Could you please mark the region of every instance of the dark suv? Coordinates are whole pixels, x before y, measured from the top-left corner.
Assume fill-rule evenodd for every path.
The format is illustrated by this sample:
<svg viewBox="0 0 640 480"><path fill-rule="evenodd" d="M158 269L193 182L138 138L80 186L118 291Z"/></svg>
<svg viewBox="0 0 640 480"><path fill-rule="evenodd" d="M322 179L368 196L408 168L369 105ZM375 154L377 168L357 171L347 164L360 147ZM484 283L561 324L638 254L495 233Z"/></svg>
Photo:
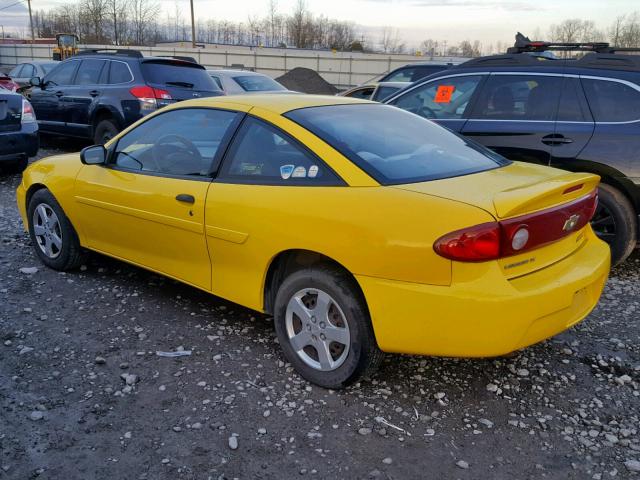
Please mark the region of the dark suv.
<svg viewBox="0 0 640 480"><path fill-rule="evenodd" d="M97 144L104 143L132 123L149 113L170 103L183 100L224 94L207 73L204 67L192 61L177 58L145 57L137 50L88 50L62 62L42 79L37 77L31 80L35 87L30 98L37 117L41 132L92 139Z"/></svg>
<svg viewBox="0 0 640 480"><path fill-rule="evenodd" d="M638 215L640 211L640 55L631 55L602 44L552 44L540 42L531 42L510 50L508 54L477 58L433 75L390 97L385 102L431 119L452 130L471 138L512 160L548 165L571 171L590 172L600 175L602 180L599 196L599 206L592 223L595 232L611 246L614 263L622 262L632 251L638 239ZM583 56L573 59L560 59L548 54L551 49L587 51Z"/></svg>

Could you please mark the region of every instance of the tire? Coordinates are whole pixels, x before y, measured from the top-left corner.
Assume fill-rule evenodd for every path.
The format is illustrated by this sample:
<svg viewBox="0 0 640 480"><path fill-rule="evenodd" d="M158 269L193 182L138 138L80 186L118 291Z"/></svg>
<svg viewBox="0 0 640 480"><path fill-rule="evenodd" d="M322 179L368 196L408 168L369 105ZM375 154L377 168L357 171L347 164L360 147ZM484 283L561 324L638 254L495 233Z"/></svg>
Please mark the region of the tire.
<svg viewBox="0 0 640 480"><path fill-rule="evenodd" d="M597 209L591 223L593 229L597 236L608 243L611 249L612 266L620 264L631 254L636 245L637 239L637 215L632 205L625 195L614 187L604 183L599 186L599 201Z"/></svg>
<svg viewBox="0 0 640 480"><path fill-rule="evenodd" d="M274 311L275 329L284 355L302 377L313 383L326 388L340 389L362 378L370 376L377 368L383 356L377 345L365 302L353 279L346 273L330 265L320 265L294 272L285 279L277 292ZM322 347L325 354L320 359L320 350L315 346ZM301 310L299 301L307 307ZM329 340L340 339L343 343Z"/></svg>
<svg viewBox="0 0 640 480"><path fill-rule="evenodd" d="M27 168L28 164L28 157L22 157L16 160L3 163L0 167L4 173L11 174L19 174L23 172Z"/></svg>
<svg viewBox="0 0 640 480"><path fill-rule="evenodd" d="M76 231L53 195L46 188L35 192L29 202L27 210L30 237L37 255L46 266L59 271L67 271L79 267L85 259L85 255L80 245ZM44 223L44 217L48 219Z"/></svg>
<svg viewBox="0 0 640 480"><path fill-rule="evenodd" d="M94 144L99 145L106 143L119 133L119 130L116 124L110 119L104 119L98 122L94 130Z"/></svg>

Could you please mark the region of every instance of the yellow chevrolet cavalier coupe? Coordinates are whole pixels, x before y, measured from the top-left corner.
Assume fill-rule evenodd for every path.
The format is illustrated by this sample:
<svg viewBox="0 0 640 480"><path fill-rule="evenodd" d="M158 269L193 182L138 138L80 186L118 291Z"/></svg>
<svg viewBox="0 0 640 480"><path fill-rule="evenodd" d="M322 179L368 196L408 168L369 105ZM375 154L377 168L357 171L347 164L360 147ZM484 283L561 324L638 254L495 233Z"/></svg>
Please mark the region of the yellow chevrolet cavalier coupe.
<svg viewBox="0 0 640 480"><path fill-rule="evenodd" d="M274 94L261 96L204 98L172 105L144 118L103 146L91 146L79 153L46 158L29 166L17 191L17 202L37 254L44 264L60 271L77 267L86 248L167 276L255 310L272 314L283 354L306 380L337 389L371 372L384 352L473 357L496 356L517 350L557 334L583 319L595 307L609 273L609 248L593 234L589 221L597 204L598 177L509 161L423 118L394 107L349 98Z"/></svg>

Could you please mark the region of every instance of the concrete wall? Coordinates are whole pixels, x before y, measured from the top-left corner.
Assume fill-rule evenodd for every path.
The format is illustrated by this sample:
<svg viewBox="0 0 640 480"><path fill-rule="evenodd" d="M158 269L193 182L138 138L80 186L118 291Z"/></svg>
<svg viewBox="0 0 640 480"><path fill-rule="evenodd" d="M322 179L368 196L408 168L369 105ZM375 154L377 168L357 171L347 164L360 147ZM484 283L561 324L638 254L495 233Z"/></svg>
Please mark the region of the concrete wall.
<svg viewBox="0 0 640 480"><path fill-rule="evenodd" d="M448 62L459 63L467 59L462 58L442 57L429 58L420 56L406 55L367 54L355 52L341 52L250 47L219 45L207 45L203 48L192 49L189 44L179 43L163 44L156 47L134 47L147 56L191 56L207 67L216 68L242 65L275 78L296 67L303 67L315 70L327 81L340 88L344 88L360 84L399 66L418 61L432 61L436 63L444 63ZM0 66L10 66L33 59L40 60L51 59L54 45L26 45L0 45ZM115 48L112 46L84 45L80 48Z"/></svg>

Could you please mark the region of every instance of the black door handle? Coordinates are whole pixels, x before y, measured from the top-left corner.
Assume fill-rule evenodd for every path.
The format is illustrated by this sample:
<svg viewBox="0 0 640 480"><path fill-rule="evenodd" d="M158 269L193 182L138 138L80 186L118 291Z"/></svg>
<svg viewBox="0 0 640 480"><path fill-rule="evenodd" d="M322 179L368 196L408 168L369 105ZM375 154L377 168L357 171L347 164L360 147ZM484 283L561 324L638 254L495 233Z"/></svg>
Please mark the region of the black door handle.
<svg viewBox="0 0 640 480"><path fill-rule="evenodd" d="M177 201L191 204L195 203L195 199L194 196L187 194L178 194L175 198Z"/></svg>
<svg viewBox="0 0 640 480"><path fill-rule="evenodd" d="M54 93L56 94L55 95L58 97L62 97L64 93L62 91L58 91Z"/></svg>
<svg viewBox="0 0 640 480"><path fill-rule="evenodd" d="M564 135L560 134L550 134L545 136L541 140L543 144L552 146L557 145L567 144L574 143L572 139L564 137Z"/></svg>
<svg viewBox="0 0 640 480"><path fill-rule="evenodd" d="M89 95L93 97L99 96L100 92L96 90L93 90L89 92Z"/></svg>

